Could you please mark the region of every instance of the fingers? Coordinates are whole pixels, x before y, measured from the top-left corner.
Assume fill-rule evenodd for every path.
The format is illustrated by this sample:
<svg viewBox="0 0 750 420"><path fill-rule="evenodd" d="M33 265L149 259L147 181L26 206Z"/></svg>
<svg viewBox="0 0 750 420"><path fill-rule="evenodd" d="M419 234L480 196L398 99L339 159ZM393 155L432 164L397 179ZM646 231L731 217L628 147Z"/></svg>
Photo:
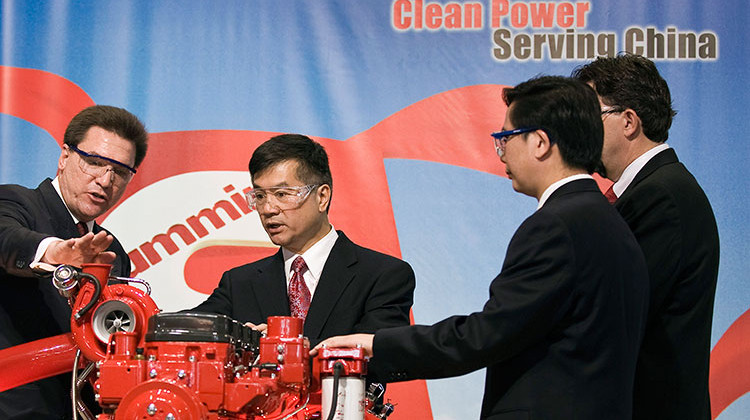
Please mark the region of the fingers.
<svg viewBox="0 0 750 420"><path fill-rule="evenodd" d="M263 323L256 325L250 322L246 322L244 325L262 333L265 333L267 329L267 324Z"/></svg>
<svg viewBox="0 0 750 420"><path fill-rule="evenodd" d="M76 240L75 246L81 248L85 252L91 254L97 254L106 250L114 240L114 237L108 234L104 231L101 231L96 234L90 232Z"/></svg>
<svg viewBox="0 0 750 420"><path fill-rule="evenodd" d="M115 239L104 231L94 234L90 232L79 238L73 238L66 240L53 242L48 247L41 261L52 264L69 264L79 267L83 264L88 263L112 263L115 258L115 254L110 251L106 251Z"/></svg>
<svg viewBox="0 0 750 420"><path fill-rule="evenodd" d="M105 251L107 252L102 252L98 254L95 258L94 263L103 264L112 264L116 258L116 254L114 252L110 251Z"/></svg>
<svg viewBox="0 0 750 420"><path fill-rule="evenodd" d="M314 348L310 351L310 355L313 356L317 355L319 351L322 347L339 348L352 348L360 346L363 348L366 357L373 357L373 344L374 334L353 334L351 335L332 337L321 342Z"/></svg>

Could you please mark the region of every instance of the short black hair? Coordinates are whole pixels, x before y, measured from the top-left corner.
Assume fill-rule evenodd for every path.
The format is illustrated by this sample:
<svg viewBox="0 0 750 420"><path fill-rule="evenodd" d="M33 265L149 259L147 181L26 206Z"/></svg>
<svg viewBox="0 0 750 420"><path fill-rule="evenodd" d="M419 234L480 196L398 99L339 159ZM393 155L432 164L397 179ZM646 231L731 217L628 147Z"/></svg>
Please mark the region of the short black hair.
<svg viewBox="0 0 750 420"><path fill-rule="evenodd" d="M576 68L573 73L574 77L586 83L591 83L604 104L623 110L629 108L635 111L642 122L643 130L646 137L655 142L665 142L668 138L668 132L676 112L672 107L672 100L667 82L662 78L653 62L647 58L634 54L624 53L614 57L601 57L590 63Z"/></svg>
<svg viewBox="0 0 750 420"><path fill-rule="evenodd" d="M297 178L307 184L327 184L332 189L332 179L328 156L323 146L304 135L298 134L283 134L271 138L255 149L249 162L248 167L251 177L254 178L267 169L279 163L287 161L298 161Z"/></svg>
<svg viewBox="0 0 750 420"><path fill-rule="evenodd" d="M603 143L603 127L599 102L595 92L590 86L578 80L560 76L540 76L524 82L514 87L503 89L503 98L507 106L514 104L509 117L515 128L535 127L544 130L552 141L557 144L563 160L568 166L585 170L592 174L600 161Z"/></svg>
<svg viewBox="0 0 750 420"><path fill-rule="evenodd" d="M82 141L89 129L95 126L117 134L119 136L133 143L136 150L134 167L138 167L145 157L148 145L148 134L143 123L134 115L125 109L106 105L95 105L86 108L79 112L69 123L64 134L64 143L70 146L76 146Z"/></svg>

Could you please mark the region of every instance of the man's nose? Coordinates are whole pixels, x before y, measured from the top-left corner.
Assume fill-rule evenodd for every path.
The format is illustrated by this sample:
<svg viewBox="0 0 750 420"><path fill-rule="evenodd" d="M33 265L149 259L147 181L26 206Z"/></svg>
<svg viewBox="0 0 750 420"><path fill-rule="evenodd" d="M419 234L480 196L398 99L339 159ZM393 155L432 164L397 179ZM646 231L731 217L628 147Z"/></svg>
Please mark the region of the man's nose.
<svg viewBox="0 0 750 420"><path fill-rule="evenodd" d="M112 168L107 168L105 172L103 174L96 178L97 183L103 187L107 187L111 186L114 182L114 178L115 176L114 172Z"/></svg>
<svg viewBox="0 0 750 420"><path fill-rule="evenodd" d="M256 209L261 215L278 214L280 210L279 206L272 200L267 199L261 204L256 203Z"/></svg>

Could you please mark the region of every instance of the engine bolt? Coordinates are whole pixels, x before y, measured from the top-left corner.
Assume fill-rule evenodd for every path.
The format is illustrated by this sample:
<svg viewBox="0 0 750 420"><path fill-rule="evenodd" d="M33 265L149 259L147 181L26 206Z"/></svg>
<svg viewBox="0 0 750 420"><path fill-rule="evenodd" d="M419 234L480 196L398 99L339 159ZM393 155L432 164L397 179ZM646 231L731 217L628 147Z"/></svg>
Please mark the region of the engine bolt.
<svg viewBox="0 0 750 420"><path fill-rule="evenodd" d="M185 378L186 374L184 370L183 371L182 369L178 371L178 378L181 379Z"/></svg>
<svg viewBox="0 0 750 420"><path fill-rule="evenodd" d="M157 410L155 405L156 404L152 403L147 407L147 413L152 416L156 413Z"/></svg>
<svg viewBox="0 0 750 420"><path fill-rule="evenodd" d="M175 420L175 417L172 413L168 413L166 417L166 420Z"/></svg>
<svg viewBox="0 0 750 420"><path fill-rule="evenodd" d="M157 372L156 369L151 369L149 373L149 374L151 378L155 378L157 376Z"/></svg>

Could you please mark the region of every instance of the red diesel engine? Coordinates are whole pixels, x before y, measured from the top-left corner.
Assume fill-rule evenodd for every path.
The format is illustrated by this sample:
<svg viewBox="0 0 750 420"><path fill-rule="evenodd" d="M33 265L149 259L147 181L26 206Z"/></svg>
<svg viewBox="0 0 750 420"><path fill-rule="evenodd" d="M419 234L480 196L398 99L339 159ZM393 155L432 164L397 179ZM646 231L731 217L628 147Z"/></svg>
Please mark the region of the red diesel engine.
<svg viewBox="0 0 750 420"><path fill-rule="evenodd" d="M64 296L68 297L72 307L71 334L40 340L0 351L0 391L70 370L74 371L73 402L76 415L84 419L113 420L155 419L177 420L251 419L330 420L384 419L391 413L393 406L374 404L382 395L383 386L373 385L366 392L364 387L367 364L361 349L323 349L313 363L309 356L309 344L302 334L302 319L289 317L270 317L265 335L223 315L188 313L161 313L149 295L148 285L137 279L109 278L109 265L85 265L82 271L69 266L59 266L51 280ZM92 383L103 413L94 417L77 395L86 382ZM146 292L131 285L134 281L141 283Z"/></svg>

